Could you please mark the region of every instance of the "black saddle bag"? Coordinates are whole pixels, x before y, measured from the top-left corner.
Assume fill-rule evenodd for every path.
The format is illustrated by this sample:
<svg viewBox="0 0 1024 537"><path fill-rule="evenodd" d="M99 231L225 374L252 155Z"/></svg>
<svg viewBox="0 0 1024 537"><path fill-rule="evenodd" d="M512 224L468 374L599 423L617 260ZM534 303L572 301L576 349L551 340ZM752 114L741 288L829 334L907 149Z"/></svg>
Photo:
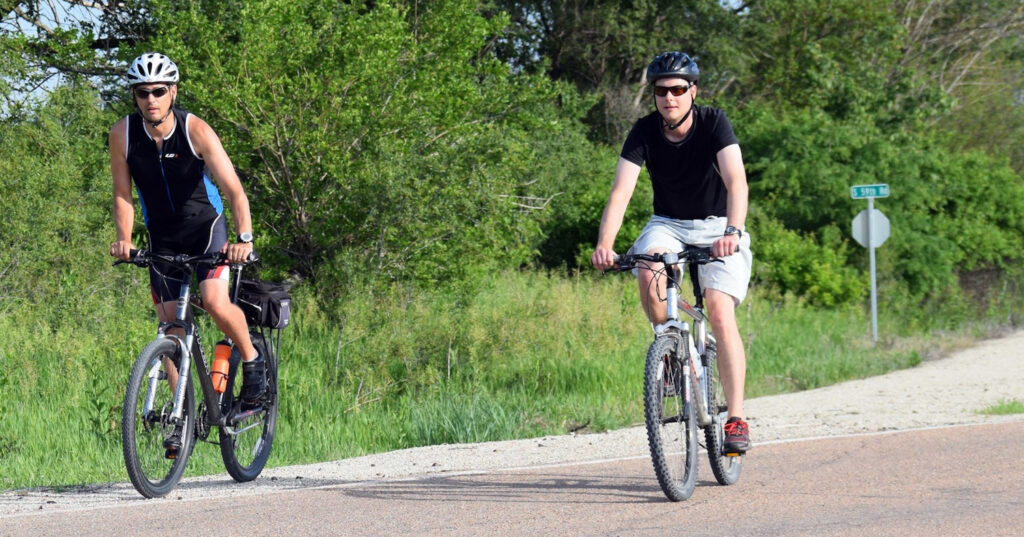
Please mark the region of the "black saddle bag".
<svg viewBox="0 0 1024 537"><path fill-rule="evenodd" d="M275 329L282 329L289 325L291 299L289 286L283 283L270 282L255 280L242 279L239 285L237 304L243 310L249 325Z"/></svg>

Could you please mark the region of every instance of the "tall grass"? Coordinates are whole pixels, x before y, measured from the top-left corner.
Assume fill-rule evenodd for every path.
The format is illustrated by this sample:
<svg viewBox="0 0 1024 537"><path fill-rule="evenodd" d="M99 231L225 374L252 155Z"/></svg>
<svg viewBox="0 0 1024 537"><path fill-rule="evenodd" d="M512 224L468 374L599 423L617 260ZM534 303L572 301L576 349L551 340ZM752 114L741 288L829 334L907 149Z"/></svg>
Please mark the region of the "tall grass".
<svg viewBox="0 0 1024 537"><path fill-rule="evenodd" d="M353 292L326 312L300 287L295 298L294 324L283 335L280 377L281 409L271 466L311 462L428 444L474 442L563 433L571 430L598 431L641 422L642 362L652 334L637 304L635 284L630 277L571 277L529 271L497 273L473 286L428 290L401 287ZM0 317L0 489L125 480L119 437L120 408L127 375L136 354L153 335L155 320L142 283L78 305L19 304ZM792 298L768 298L756 290L738 312L748 354L747 396L806 389L914 365L935 350L936 321L914 321L914 317L894 312L882 317L883 339L877 347L870 343L868 319L861 308L817 311ZM190 475L223 471L216 446L200 444L189 464ZM219 336L206 320L203 339L209 346ZM937 339L955 342L960 335Z"/></svg>

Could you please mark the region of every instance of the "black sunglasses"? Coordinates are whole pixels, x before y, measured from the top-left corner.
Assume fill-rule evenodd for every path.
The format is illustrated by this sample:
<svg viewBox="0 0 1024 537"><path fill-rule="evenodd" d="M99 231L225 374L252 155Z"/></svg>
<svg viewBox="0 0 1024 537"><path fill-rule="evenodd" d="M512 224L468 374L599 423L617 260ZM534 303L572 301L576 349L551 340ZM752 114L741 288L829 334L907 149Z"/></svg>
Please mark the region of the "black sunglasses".
<svg viewBox="0 0 1024 537"><path fill-rule="evenodd" d="M150 89L140 88L136 88L133 90L135 97L142 100L147 99L150 94L157 98L161 98L169 92L169 86L164 86Z"/></svg>
<svg viewBox="0 0 1024 537"><path fill-rule="evenodd" d="M680 96L687 92L691 88L690 84L685 86L680 85L671 87L659 86L654 86L653 89L655 95L661 97L665 97L670 91L673 96Z"/></svg>

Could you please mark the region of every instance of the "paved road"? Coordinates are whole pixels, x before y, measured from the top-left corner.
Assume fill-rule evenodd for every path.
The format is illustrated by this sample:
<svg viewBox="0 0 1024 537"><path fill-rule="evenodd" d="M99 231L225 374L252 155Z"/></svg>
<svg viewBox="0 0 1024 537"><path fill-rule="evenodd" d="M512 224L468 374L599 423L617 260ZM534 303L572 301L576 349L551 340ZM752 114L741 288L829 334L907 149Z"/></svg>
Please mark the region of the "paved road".
<svg viewBox="0 0 1024 537"><path fill-rule="evenodd" d="M249 496L178 501L146 501L74 511L0 518L0 535L187 535L199 532L214 535L560 535L732 535L885 536L889 535L994 536L1024 535L1024 421L788 442L759 446L745 460L740 483L731 487L717 487L706 464L702 464L700 484L689 502L670 503L661 495L646 457L407 480L348 483Z"/></svg>

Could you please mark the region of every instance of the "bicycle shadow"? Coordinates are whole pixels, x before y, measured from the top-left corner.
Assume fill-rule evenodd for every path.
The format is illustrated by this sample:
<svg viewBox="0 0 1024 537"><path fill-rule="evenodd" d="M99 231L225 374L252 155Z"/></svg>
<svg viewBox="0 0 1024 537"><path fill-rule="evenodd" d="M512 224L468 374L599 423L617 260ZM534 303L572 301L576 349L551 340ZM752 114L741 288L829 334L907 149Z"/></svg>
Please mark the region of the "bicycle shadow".
<svg viewBox="0 0 1024 537"><path fill-rule="evenodd" d="M621 475L585 476L556 473L527 474L505 473L490 473L478 475L443 476L403 481L383 482L342 489L342 493L354 498L395 501L434 502L440 501L555 504L621 504L656 503L669 501L663 494L654 477L627 476ZM701 485L718 485L713 482L702 482Z"/></svg>

